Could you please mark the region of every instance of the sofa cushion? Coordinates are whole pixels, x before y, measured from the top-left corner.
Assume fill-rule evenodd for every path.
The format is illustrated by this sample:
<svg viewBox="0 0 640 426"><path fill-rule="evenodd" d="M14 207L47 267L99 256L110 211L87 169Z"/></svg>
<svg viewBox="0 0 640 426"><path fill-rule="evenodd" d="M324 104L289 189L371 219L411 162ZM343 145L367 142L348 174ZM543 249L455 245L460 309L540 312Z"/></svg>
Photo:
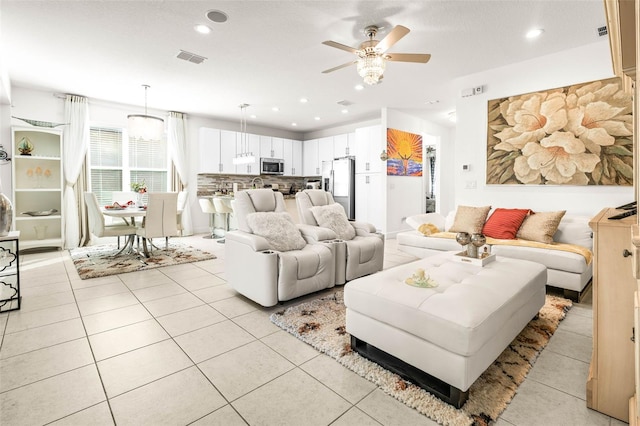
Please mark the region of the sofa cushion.
<svg viewBox="0 0 640 426"><path fill-rule="evenodd" d="M515 239L517 232L525 218L529 214L530 210L528 209L511 209L497 208L489 217L484 226L482 232L485 236L500 239Z"/></svg>
<svg viewBox="0 0 640 426"><path fill-rule="evenodd" d="M565 215L566 211L547 212L533 212L525 218L517 233L517 238L546 243L548 244L553 242L553 237L556 232L562 218Z"/></svg>
<svg viewBox="0 0 640 426"><path fill-rule="evenodd" d="M565 215L562 219L554 236L554 241L561 243L576 244L593 250L593 232L589 225L590 217L586 216Z"/></svg>
<svg viewBox="0 0 640 426"><path fill-rule="evenodd" d="M265 238L273 250L284 252L294 250L299 250L305 247L307 244L289 214L285 212L257 212L246 215L246 221L253 234L261 236Z"/></svg>
<svg viewBox="0 0 640 426"><path fill-rule="evenodd" d="M349 222L343 207L337 203L327 205L311 207L310 209L315 219L320 227L328 228L335 232L338 238L345 240L352 240L356 235L355 229L353 227Z"/></svg>
<svg viewBox="0 0 640 426"><path fill-rule="evenodd" d="M458 206L453 225L446 231L453 232L466 232L472 234L477 233L481 233L486 219L491 207L491 206L478 207L468 206Z"/></svg>

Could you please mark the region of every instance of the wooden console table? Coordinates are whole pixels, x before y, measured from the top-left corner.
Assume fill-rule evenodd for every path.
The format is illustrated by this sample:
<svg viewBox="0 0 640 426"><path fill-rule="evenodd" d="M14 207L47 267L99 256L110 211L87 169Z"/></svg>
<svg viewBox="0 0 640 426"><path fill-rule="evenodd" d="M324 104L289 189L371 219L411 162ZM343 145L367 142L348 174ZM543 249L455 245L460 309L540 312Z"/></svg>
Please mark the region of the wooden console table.
<svg viewBox="0 0 640 426"><path fill-rule="evenodd" d="M634 345L633 341L634 305L634 295L637 285L632 273L632 257L631 226L637 223L636 215L619 220L609 220L608 218L623 211L606 207L588 223L594 232L593 315L593 350L586 390L587 407L627 422L629 418L629 400L634 393Z"/></svg>

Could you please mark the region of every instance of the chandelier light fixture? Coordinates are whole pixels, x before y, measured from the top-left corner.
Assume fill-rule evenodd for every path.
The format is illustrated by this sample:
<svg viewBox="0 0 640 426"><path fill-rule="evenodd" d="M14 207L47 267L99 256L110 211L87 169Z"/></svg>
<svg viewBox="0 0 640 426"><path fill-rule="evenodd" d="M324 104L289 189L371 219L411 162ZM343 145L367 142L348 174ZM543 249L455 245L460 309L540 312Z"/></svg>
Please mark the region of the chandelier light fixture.
<svg viewBox="0 0 640 426"><path fill-rule="evenodd" d="M246 108L251 105L244 103L239 106L241 110L240 133L239 131L240 145L240 151L232 161L234 165L251 164L256 162L256 159L252 152L249 151L249 136L247 132L246 112Z"/></svg>
<svg viewBox="0 0 640 426"><path fill-rule="evenodd" d="M150 86L148 85L142 85L145 90L145 114L134 114L128 115L128 135L130 138L144 140L161 140L164 133L164 120L154 116L147 115L147 91Z"/></svg>
<svg viewBox="0 0 640 426"><path fill-rule="evenodd" d="M378 84L384 73L386 65L386 60L384 56L373 49L369 50L367 47L362 53L357 61L357 70L359 74L367 85L372 85Z"/></svg>

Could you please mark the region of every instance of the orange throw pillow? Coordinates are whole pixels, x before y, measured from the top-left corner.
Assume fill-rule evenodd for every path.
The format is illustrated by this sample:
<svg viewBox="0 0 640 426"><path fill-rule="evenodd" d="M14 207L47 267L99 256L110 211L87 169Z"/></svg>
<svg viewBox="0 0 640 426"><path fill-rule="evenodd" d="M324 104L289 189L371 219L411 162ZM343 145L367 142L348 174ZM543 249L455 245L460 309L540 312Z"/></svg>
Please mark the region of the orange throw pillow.
<svg viewBox="0 0 640 426"><path fill-rule="evenodd" d="M483 228L483 234L486 236L498 239L515 239L519 228L530 211L529 209L509 209L497 208L491 215L486 222Z"/></svg>

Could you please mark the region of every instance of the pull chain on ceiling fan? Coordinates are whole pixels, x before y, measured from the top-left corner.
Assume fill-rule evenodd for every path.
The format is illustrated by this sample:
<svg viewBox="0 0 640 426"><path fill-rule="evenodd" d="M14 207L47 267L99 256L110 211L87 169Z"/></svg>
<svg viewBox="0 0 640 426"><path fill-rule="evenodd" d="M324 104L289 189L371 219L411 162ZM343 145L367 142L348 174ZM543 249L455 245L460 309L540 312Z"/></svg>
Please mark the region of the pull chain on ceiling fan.
<svg viewBox="0 0 640 426"><path fill-rule="evenodd" d="M411 31L407 28L400 25L394 27L388 35L381 40L376 40L375 37L379 30L379 27L371 25L365 29L365 33L370 39L361 43L358 49L333 41L324 41L323 44L355 54L357 59L327 70L322 73L328 73L356 64L358 73L364 80L364 82L370 85L378 84L383 77L387 61L408 62L424 63L428 62L431 56L430 54L390 53L385 52Z"/></svg>

